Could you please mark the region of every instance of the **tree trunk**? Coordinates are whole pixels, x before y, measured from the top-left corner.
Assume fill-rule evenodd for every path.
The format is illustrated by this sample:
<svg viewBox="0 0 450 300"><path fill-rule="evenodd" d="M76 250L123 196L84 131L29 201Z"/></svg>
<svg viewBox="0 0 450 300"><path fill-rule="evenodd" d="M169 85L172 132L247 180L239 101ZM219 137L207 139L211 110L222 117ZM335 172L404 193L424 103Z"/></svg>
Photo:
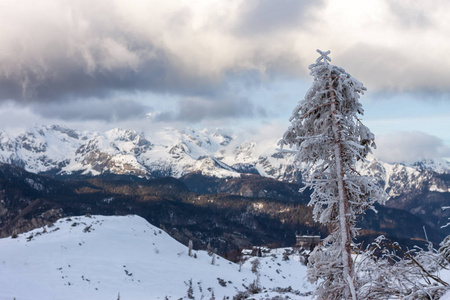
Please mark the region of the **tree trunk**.
<svg viewBox="0 0 450 300"><path fill-rule="evenodd" d="M337 110L336 99L335 93L332 89L330 92L331 104L331 110L333 126L332 126L334 134L334 154L335 154L338 189L339 193L339 220L342 251L343 273L343 278L347 281L350 291L348 291L351 295L353 300L357 300L354 285L354 277L353 262L351 256L351 243L350 226L348 216L348 200L345 186L342 150L342 145L340 119L340 114ZM332 88L331 84L330 88Z"/></svg>

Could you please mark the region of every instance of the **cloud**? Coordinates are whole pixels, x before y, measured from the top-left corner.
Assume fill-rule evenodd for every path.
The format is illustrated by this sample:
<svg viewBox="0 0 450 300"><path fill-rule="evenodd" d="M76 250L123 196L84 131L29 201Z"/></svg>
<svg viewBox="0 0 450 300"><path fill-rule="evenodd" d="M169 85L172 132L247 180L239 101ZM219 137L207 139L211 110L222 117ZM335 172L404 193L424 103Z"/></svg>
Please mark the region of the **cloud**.
<svg viewBox="0 0 450 300"><path fill-rule="evenodd" d="M318 47L324 50L331 50L332 63L342 67L365 84L371 92L390 91L410 92L425 91L450 92L450 77L445 74L450 67L450 61L441 58L450 50L450 41L445 37L450 29L450 23L445 22L444 11L449 9L450 2L438 0L432 1L401 2L391 5L392 1L364 1L345 0L341 1L328 1L318 22L314 25Z"/></svg>
<svg viewBox="0 0 450 300"><path fill-rule="evenodd" d="M30 3L3 2L2 25L0 32L0 98L33 101L52 101L66 98L105 97L118 90L151 90L163 93L169 91L185 93L211 92L217 85L217 76L204 77L205 73L189 68L182 56L183 49L189 38L185 36L182 43L177 44L176 38L183 37L186 32L177 32L184 25L192 25L192 20L187 17L188 24L181 24L177 19L185 9L184 7L168 6L162 1L153 1L146 3L139 1L98 1L94 4L85 0L65 2L49 0L38 4ZM165 33L170 37L167 41L163 40Z"/></svg>
<svg viewBox="0 0 450 300"><path fill-rule="evenodd" d="M420 3L407 1L403 0L398 0L396 1L388 1L387 4L390 11L393 16L397 22L401 25L407 28L415 27L420 28L425 28L431 26L433 23L433 21L427 13L430 9L429 5L425 4L428 8L426 11L423 7L424 3ZM431 5L431 2L437 2L435 1L429 1Z"/></svg>
<svg viewBox="0 0 450 300"><path fill-rule="evenodd" d="M160 122L166 122L181 121L195 123L204 120L212 120L232 118L241 118L266 115L264 109L256 106L246 98L237 98L229 97L218 99L209 99L197 97L189 97L179 100L177 112L161 112L149 114L151 119Z"/></svg>
<svg viewBox="0 0 450 300"><path fill-rule="evenodd" d="M257 84L277 76L294 77L307 77L307 66L316 59L315 48L331 49L333 61L347 69L371 89L428 90L449 91L450 79L446 72L450 67L450 61L443 59L450 49L450 43L447 37L450 30L445 13L450 9L449 3L443 1L405 6L404 2L393 4L387 1L325 0L321 1L291 0L273 1L263 0L185 1L98 0L94 2L86 0L65 1L47 0L38 2L29 0L20 1L4 0L0 5L0 100L39 102L70 101L85 98L110 98L115 92L147 92L204 98L230 94L230 87L227 82L236 78L251 77L250 84Z"/></svg>
<svg viewBox="0 0 450 300"><path fill-rule="evenodd" d="M361 43L349 48L344 52L337 56L335 60L355 77L367 85L369 85L369 89L379 92L396 92L436 94L449 93L450 77L446 76L446 67L439 67L429 61L419 59L406 52L402 52L387 46L364 44Z"/></svg>
<svg viewBox="0 0 450 300"><path fill-rule="evenodd" d="M309 13L312 9L322 6L324 1L293 0L282 0L278 1L264 0L247 0L241 4L239 18L237 22L235 31L238 35L243 34L247 36L257 34L266 34L269 32L279 30L291 30L307 24L313 19L313 14Z"/></svg>
<svg viewBox="0 0 450 300"><path fill-rule="evenodd" d="M138 102L132 100L118 99L106 100L96 99L92 99L89 101L76 100L64 103L55 102L53 103L43 105L39 104L32 105L34 112L43 117L51 119L57 119L67 121L98 121L113 122L137 119L144 118L146 112L148 112L151 108Z"/></svg>
<svg viewBox="0 0 450 300"><path fill-rule="evenodd" d="M450 147L446 146L441 139L432 135L422 132L416 131L412 132L408 132L399 132L377 136L377 148L374 152L374 155L383 161L394 163L411 163L430 158L437 159L441 159L445 157L450 157Z"/></svg>

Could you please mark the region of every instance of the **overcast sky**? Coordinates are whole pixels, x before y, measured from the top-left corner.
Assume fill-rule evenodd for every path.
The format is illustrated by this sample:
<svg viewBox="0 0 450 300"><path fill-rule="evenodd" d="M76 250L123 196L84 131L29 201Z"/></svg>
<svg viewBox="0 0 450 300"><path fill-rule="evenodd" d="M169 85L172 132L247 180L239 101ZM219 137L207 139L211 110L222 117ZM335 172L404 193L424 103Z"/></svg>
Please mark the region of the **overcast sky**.
<svg viewBox="0 0 450 300"><path fill-rule="evenodd" d="M4 128L27 127L36 124L65 124L80 129L105 130L118 127L149 131L162 126L205 128L228 128L257 137L279 138L289 124L288 119L298 100L302 99L311 84L308 67L317 57L316 49L331 50L332 63L342 67L365 85L368 90L361 100L365 109L364 123L376 134L379 148L376 153L380 158L390 161L411 161L426 157L450 157L450 24L448 17L450 2L446 0L391 1L385 0L368 1L251 0L196 1L140 0L0 0L0 126Z"/></svg>

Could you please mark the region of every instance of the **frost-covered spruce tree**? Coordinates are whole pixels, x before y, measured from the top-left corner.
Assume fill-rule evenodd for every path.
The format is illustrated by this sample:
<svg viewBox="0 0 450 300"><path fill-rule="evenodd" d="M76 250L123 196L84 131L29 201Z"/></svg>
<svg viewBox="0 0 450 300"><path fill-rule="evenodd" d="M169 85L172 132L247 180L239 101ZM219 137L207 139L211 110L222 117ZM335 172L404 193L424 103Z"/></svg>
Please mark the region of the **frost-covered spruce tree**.
<svg viewBox="0 0 450 300"><path fill-rule="evenodd" d="M290 119L291 125L280 142L281 147L287 145L295 149L297 162L307 169L303 176L306 186L313 189L309 205L313 206L313 215L315 220L331 228L331 232L320 247L316 247L310 257L308 274L310 281L317 283L316 297L320 299L357 299L357 286L353 261L351 255L351 241L357 234L354 220L376 201L384 202L386 198L384 191L376 185L372 179L360 175L355 169L356 161L365 159L366 155L375 147L374 136L368 128L362 124L358 116L363 114L363 109L359 99L365 89L361 83L352 77L341 68L330 64L329 52L316 51L321 55L309 68L314 79L312 86L294 110Z"/></svg>

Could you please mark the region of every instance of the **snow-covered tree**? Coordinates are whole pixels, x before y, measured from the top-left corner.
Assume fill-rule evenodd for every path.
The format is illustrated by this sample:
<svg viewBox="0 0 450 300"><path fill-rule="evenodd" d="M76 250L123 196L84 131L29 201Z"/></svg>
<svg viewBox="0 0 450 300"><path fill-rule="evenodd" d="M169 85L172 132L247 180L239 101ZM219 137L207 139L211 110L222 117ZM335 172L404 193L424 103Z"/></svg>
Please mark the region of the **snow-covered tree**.
<svg viewBox="0 0 450 300"><path fill-rule="evenodd" d="M294 110L290 120L291 125L280 142L281 147L287 145L295 149L297 162L301 164L307 171L303 174L306 186L313 189L309 205L313 206L314 219L332 229L330 234L323 242L322 246L316 247L309 259L309 279L319 284L315 295L321 299L358 299L355 287L355 272L351 254L352 239L358 234L355 225L355 218L373 205L375 201L383 203L387 197L384 191L376 185L373 179L362 176L355 170L358 159L364 161L367 154L375 147L374 136L368 128L362 124L358 115L363 115L363 109L359 99L365 88L360 82L353 78L342 68L329 64L331 60L328 56L330 52L317 51L321 56L309 67L314 78L312 86Z"/></svg>
<svg viewBox="0 0 450 300"><path fill-rule="evenodd" d="M450 235L449 235L440 243L440 247L439 252L443 258L446 262L446 264L450 263ZM444 228L448 226L450 226L450 222L449 222L445 225L441 227ZM443 207L442 210L450 209L450 207Z"/></svg>
<svg viewBox="0 0 450 300"><path fill-rule="evenodd" d="M190 238L189 240L188 245L188 256L191 256L189 257L193 256L192 254L193 246L193 242Z"/></svg>

